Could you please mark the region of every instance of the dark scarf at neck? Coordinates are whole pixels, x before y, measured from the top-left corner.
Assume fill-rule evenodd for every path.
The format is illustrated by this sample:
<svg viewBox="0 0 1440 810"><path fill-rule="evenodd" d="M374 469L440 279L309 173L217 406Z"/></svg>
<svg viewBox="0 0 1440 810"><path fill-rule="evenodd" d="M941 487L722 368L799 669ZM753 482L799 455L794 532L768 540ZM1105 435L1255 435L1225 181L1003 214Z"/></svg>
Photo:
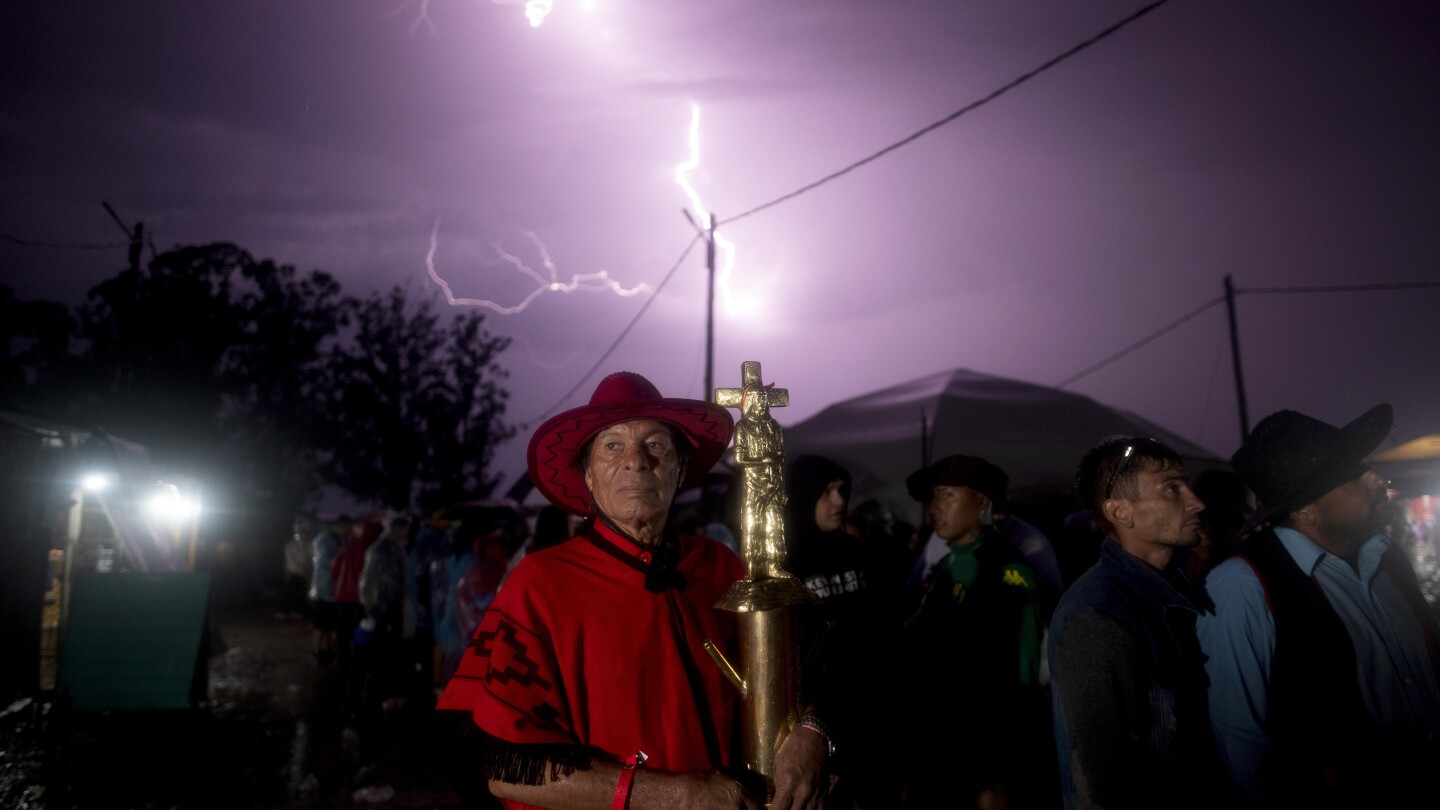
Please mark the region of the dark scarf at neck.
<svg viewBox="0 0 1440 810"><path fill-rule="evenodd" d="M597 511L597 517L591 519L592 524L597 519L609 530L649 552L651 562L645 563L634 554L620 547L606 537L592 525L582 527L581 532L588 540L607 553L629 566L645 574L645 587L650 592L659 593L669 588L684 590L688 583L684 575L678 571L680 556L680 546L677 530L667 522L659 543L654 545L642 544L616 525L609 517Z"/></svg>

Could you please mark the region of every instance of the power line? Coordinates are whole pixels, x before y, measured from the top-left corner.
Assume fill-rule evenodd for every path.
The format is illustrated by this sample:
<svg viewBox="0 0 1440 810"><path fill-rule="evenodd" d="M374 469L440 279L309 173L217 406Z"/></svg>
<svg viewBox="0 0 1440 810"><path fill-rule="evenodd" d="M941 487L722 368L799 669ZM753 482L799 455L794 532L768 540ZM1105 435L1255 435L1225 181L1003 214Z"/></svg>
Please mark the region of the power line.
<svg viewBox="0 0 1440 810"><path fill-rule="evenodd" d="M10 234L3 234L6 240L15 244L27 247L35 247L51 249L96 250L110 250L130 246L130 241L103 243L60 243L26 239L14 236Z"/></svg>
<svg viewBox="0 0 1440 810"><path fill-rule="evenodd" d="M690 252L701 237L697 233L687 245L665 276L658 284L653 294L647 298L645 302L632 319L612 343L585 374L580 377L575 385L554 404L540 414L534 421L538 421L548 416L569 400L584 383L604 362L623 340L672 278ZM520 424L521 430L528 429L530 422Z"/></svg>
<svg viewBox="0 0 1440 810"><path fill-rule="evenodd" d="M1155 0L1105 29L996 89L986 96L971 103L875 153L796 190L722 221L728 223L748 217L819 187L906 145L993 100L1095 44L1170 0ZM556 410L574 394L616 348L669 281L700 237L697 235L687 246L655 291L611 345L569 392L536 419L543 418ZM1162 334L1162 331L1120 354L1115 359ZM712 215L711 230L723 222ZM1068 382L1090 373L1092 369L1081 373ZM1166 329L1174 328L1197 312ZM529 423L521 423L521 429L527 428Z"/></svg>
<svg viewBox="0 0 1440 810"><path fill-rule="evenodd" d="M1235 290L1237 294L1312 293L1356 292L1408 289L1433 288L1440 287L1440 282L1407 282L1392 284L1341 285L1319 286L1289 287L1265 287L1242 289Z"/></svg>
<svg viewBox="0 0 1440 810"><path fill-rule="evenodd" d="M804 194L884 156L957 119L963 115L993 100L1054 66L1086 49L1169 1L1165 0L1156 0L1102 31L993 91L986 96L971 103L902 139L870 155L803 187L715 224L726 224L734 222Z"/></svg>
<svg viewBox="0 0 1440 810"><path fill-rule="evenodd" d="M1209 301L1158 330L1103 360L1059 382L1055 387L1062 388L1120 359L1197 316L1215 305L1222 303L1226 300L1224 296L1219 296Z"/></svg>
<svg viewBox="0 0 1440 810"><path fill-rule="evenodd" d="M142 224L137 223L133 231L124 222L109 203L102 201L102 206L127 237L127 241L100 243L63 243L21 238L8 233L2 235L8 242L27 247L73 250L109 250L125 247L131 248L133 256L138 259L140 243L143 237L150 247L152 260L156 258L157 252L153 238L153 233L144 229Z"/></svg>
<svg viewBox="0 0 1440 810"><path fill-rule="evenodd" d="M1234 291L1237 296L1248 294L1298 294L1386 291L1408 289L1429 289L1440 288L1440 282L1404 282L1391 284L1338 285L1318 286L1272 287L1241 288ZM1122 358L1190 320L1212 307L1225 301L1225 296L1220 296L1205 303L1160 329L1089 367L1066 378L1054 387L1063 388Z"/></svg>

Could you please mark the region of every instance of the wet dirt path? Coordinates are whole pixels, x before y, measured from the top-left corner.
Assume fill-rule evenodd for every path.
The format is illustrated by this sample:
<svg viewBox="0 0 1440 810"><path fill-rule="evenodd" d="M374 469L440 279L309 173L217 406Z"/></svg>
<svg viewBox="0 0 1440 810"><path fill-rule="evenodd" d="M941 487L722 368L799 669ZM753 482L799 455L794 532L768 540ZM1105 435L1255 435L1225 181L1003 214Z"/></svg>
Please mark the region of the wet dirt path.
<svg viewBox="0 0 1440 810"><path fill-rule="evenodd" d="M344 673L335 663L318 663L311 654L311 628L302 616L252 612L218 621L210 658L208 700L195 708L179 711L66 713L39 699L0 714L0 806L31 810L277 808L288 810L423 808L491 808L493 799L473 793L457 744L461 725L451 713L435 713L423 699L373 712L357 711L349 701Z"/></svg>

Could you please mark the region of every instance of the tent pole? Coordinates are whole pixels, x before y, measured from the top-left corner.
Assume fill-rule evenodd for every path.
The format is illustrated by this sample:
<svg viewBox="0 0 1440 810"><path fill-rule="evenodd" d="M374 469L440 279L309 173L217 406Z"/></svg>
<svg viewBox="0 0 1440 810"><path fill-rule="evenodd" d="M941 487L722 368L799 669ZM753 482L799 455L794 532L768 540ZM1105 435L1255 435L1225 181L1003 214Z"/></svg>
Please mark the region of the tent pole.
<svg viewBox="0 0 1440 810"><path fill-rule="evenodd" d="M715 395L713 382L714 344L714 312L716 241L715 231L717 223L716 215L711 211L706 228L706 264L708 277L707 292L706 341L706 353L704 399L709 402Z"/></svg>
<svg viewBox="0 0 1440 810"><path fill-rule="evenodd" d="M1224 278L1224 284L1229 322L1229 329L1234 377L1238 401L1238 408L1241 427L1241 442L1244 442L1249 433L1248 411L1238 341L1238 331L1235 307L1235 292L1231 277L1228 273Z"/></svg>
<svg viewBox="0 0 1440 810"><path fill-rule="evenodd" d="M928 467L930 463L930 456L929 425L925 408L922 406L920 410L921 444L920 450L921 468Z"/></svg>

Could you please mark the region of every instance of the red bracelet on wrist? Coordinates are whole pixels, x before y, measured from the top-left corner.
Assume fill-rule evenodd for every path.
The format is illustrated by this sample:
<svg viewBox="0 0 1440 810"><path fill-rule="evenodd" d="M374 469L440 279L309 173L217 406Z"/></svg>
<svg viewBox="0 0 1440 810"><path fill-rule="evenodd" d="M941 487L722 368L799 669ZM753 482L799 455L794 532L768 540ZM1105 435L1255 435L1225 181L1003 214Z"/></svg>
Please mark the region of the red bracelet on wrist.
<svg viewBox="0 0 1440 810"><path fill-rule="evenodd" d="M835 756L836 746L829 730L819 718L811 713L801 718L796 727L806 729L820 735L826 745L827 756Z"/></svg>
<svg viewBox="0 0 1440 810"><path fill-rule="evenodd" d="M622 767L612 805L612 810L625 810L631 785L637 768L644 764L648 757L643 751L638 749L635 753L628 757Z"/></svg>

